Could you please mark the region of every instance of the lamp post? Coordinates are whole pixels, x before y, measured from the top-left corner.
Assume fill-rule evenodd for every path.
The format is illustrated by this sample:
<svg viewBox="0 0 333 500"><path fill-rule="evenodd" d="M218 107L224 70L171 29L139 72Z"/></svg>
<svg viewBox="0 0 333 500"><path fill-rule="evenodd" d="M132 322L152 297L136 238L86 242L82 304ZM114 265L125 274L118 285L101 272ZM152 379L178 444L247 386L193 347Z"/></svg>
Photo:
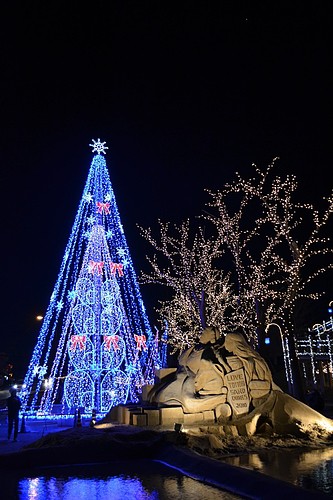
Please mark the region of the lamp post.
<svg viewBox="0 0 333 500"><path fill-rule="evenodd" d="M281 340L281 343L283 354L285 371L288 385L288 389L290 394L293 394L292 387L293 382L292 369L290 360L288 340L286 336L284 336L281 328L279 324L273 322L266 325L265 332L267 334L270 327L273 326L277 327L279 331Z"/></svg>

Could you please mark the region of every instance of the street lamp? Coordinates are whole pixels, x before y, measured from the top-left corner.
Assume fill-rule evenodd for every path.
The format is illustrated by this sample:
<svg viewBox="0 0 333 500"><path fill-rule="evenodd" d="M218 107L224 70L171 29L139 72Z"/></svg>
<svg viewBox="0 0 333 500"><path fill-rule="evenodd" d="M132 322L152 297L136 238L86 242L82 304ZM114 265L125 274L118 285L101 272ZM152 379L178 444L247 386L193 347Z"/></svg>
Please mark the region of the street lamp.
<svg viewBox="0 0 333 500"><path fill-rule="evenodd" d="M293 381L292 376L292 371L289 353L288 339L285 336L284 338L282 330L279 324L273 322L266 325L265 332L267 334L270 327L273 326L277 327L279 331L280 335L284 361L285 371L288 385L289 393L292 394L292 385Z"/></svg>

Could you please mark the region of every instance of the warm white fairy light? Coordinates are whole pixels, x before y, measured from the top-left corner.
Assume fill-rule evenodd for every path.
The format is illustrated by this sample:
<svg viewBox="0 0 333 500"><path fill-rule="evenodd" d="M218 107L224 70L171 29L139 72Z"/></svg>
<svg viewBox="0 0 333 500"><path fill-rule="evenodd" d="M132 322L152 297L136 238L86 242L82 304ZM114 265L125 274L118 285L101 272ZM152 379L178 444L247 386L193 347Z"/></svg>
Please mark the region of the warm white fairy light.
<svg viewBox="0 0 333 500"><path fill-rule="evenodd" d="M203 231L199 228L198 232L192 237L188 220L178 226L159 221L159 233L157 238L154 237L150 228L146 229L140 228L141 234L152 246L158 254L147 258L152 270L150 273L142 273L141 278L144 283L153 283L167 287L170 291L170 300L160 301L157 311L163 328L167 325L169 343L172 347L173 352L182 350L194 344L198 339L202 331L204 324L217 326L222 331L233 328L233 313L228 321L226 311L233 311L238 308L237 297L232 294L229 275L225 274L215 266L214 262L223 257L219 247L219 242L214 239L209 240L204 237Z"/></svg>
<svg viewBox="0 0 333 500"><path fill-rule="evenodd" d="M271 176L275 161L263 172L254 165L256 176L249 180L243 179L237 174L237 180L224 186L222 190L216 193L209 192L213 200L208 204L212 213L208 213L204 218L214 223L222 246L231 257L234 265L241 302L246 302L245 293L256 303L261 321L267 324L276 318L280 318L286 337L293 335L293 322L297 301L302 298L317 299L321 293L311 290L311 285L317 277L333 267L332 260L333 249L330 240L322 234L326 228L327 222L333 211L333 196L326 198L326 208L321 215L311 204L301 204L294 201L297 184L295 176L287 175L285 179ZM324 264L318 267L315 260L319 256L323 257ZM314 271L310 274L306 271L312 262Z"/></svg>
<svg viewBox="0 0 333 500"><path fill-rule="evenodd" d="M244 179L237 172L235 181L227 184L218 192L207 191L211 199L202 218L206 229L210 223L214 234L211 240L205 237L203 228L192 247L188 222L179 227L171 234L170 223L160 224L160 233L158 239L153 237L151 229L141 230L142 235L153 247L155 255L147 258L153 271L143 274L143 282L167 286L172 292L172 302L162 304L159 310L161 316L168 316L169 340L180 349L196 340L201 326L199 312L202 292L210 291L213 298L218 276L225 281L231 297L223 299L228 306L221 310L222 293L215 290L218 300L212 300L210 316L205 323L218 319L223 328L228 322L228 312L231 307L234 325L243 325L249 340L254 347L258 345L265 326L277 320L282 327L287 365L296 361L294 335L294 322L297 312L297 304L300 299L317 300L322 294L316 288L315 280L332 268L333 249L331 240L324 234L333 211L333 193L323 200L327 207L318 211L312 204L295 202L297 186L296 176L288 175L284 178L273 175L276 159L263 171L253 164L255 175L249 179ZM220 275L226 268L231 274Z"/></svg>

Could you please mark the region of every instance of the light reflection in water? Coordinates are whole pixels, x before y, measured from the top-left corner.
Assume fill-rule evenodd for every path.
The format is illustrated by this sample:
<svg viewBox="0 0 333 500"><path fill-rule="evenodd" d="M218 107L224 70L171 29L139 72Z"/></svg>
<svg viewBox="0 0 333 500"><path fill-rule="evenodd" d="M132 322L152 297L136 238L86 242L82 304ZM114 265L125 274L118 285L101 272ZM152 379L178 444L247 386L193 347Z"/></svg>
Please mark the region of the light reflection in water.
<svg viewBox="0 0 333 500"><path fill-rule="evenodd" d="M235 457L226 457L223 461L230 464L258 471L263 473L308 489L312 489L326 493L333 494L333 446L327 448L302 452L294 450L265 450L247 455Z"/></svg>
<svg viewBox="0 0 333 500"><path fill-rule="evenodd" d="M120 476L120 477L108 477L104 479L98 478L51 477L40 477L37 482L35 478L29 478L21 480L19 484L20 499L31 499L66 500L72 499L89 500L98 499L102 500L106 499L123 500L125 496L129 499L146 500L154 500L159 498L157 492L153 491L151 492L145 491L144 487L139 479L132 479Z"/></svg>
<svg viewBox="0 0 333 500"><path fill-rule="evenodd" d="M45 468L36 469L33 474L23 477L12 477L11 490L7 492L7 498L17 498L21 500L130 500L167 500L171 499L194 500L201 498L213 500L239 500L240 497L194 480L183 475L177 471L157 462L145 460L141 460L134 462L123 462L104 464L93 464L76 466Z"/></svg>

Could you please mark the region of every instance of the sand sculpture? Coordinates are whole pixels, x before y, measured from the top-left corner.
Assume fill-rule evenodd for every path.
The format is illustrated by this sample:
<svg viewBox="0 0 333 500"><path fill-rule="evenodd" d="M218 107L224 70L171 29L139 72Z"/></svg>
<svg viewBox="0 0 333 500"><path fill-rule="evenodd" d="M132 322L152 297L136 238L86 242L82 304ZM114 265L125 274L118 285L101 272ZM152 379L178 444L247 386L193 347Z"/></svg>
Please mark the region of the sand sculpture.
<svg viewBox="0 0 333 500"><path fill-rule="evenodd" d="M299 434L314 426L328 433L333 433L333 421L285 393L274 383L270 369L265 361L248 343L241 333L229 333L221 337L217 328L207 328L202 333L199 344L188 349L178 359L178 369L153 386L147 397L149 403L162 407L181 407L184 415L192 415L192 422L195 422L195 414L201 422L201 413L213 410L215 423L246 427L246 434L253 434L264 428L280 434Z"/></svg>

